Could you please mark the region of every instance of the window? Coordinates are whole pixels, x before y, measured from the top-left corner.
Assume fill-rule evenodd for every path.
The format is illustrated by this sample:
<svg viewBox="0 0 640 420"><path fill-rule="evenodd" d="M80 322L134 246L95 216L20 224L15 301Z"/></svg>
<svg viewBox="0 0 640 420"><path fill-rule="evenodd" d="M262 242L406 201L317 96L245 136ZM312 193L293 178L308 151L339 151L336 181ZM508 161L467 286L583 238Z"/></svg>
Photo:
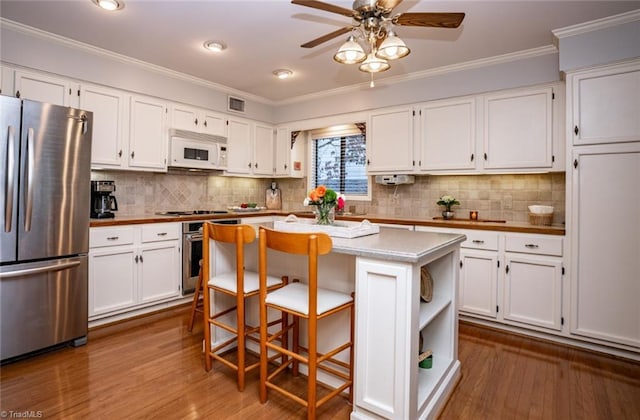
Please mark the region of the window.
<svg viewBox="0 0 640 420"><path fill-rule="evenodd" d="M344 127L322 130L317 130L311 133L311 165L310 188L314 188L319 185L324 185L346 195L349 199L369 199L370 184L366 171L366 138L359 128L354 125Z"/></svg>

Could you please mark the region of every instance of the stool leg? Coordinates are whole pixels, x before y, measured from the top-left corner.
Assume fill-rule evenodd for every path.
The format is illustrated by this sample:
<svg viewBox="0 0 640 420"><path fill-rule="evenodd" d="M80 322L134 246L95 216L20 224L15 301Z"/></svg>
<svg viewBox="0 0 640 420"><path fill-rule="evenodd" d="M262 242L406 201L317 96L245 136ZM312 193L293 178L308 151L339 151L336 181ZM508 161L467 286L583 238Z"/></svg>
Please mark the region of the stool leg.
<svg viewBox="0 0 640 420"><path fill-rule="evenodd" d="M317 386L316 387L317 375L317 320L312 313L308 319L308 352L309 350L308 359L308 375L307 418L311 420L316 418Z"/></svg>
<svg viewBox="0 0 640 420"><path fill-rule="evenodd" d="M237 382L238 390L242 392L245 386L245 341L246 336L245 329L245 315L244 296L239 290L236 299L237 325L236 329L237 333L237 355L238 359L237 364Z"/></svg>
<svg viewBox="0 0 640 420"><path fill-rule="evenodd" d="M191 315L188 328L188 332L192 332L195 320L196 313L197 311L197 307L202 289L203 277L202 272L202 268L200 268L197 282L194 294L194 296L191 308Z"/></svg>

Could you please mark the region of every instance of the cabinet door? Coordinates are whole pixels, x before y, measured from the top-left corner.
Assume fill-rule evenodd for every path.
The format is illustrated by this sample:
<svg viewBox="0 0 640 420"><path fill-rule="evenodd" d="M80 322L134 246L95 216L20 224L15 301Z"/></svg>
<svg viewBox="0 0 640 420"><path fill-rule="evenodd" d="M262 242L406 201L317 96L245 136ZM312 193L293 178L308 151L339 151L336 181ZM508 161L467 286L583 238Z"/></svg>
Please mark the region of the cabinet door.
<svg viewBox="0 0 640 420"><path fill-rule="evenodd" d="M246 120L234 119L230 118L228 121L228 151L227 172L232 173L247 174L251 173L252 164L251 141L251 126L250 122Z"/></svg>
<svg viewBox="0 0 640 420"><path fill-rule="evenodd" d="M136 268L134 260L136 254L134 247L112 247L89 252L89 317L128 308L133 306L137 303Z"/></svg>
<svg viewBox="0 0 640 420"><path fill-rule="evenodd" d="M459 310L465 312L496 318L497 314L497 296L498 262L497 253L489 251L478 251L461 249L460 258L459 303Z"/></svg>
<svg viewBox="0 0 640 420"><path fill-rule="evenodd" d="M15 92L15 96L22 98L63 106L77 107L77 91L78 85L67 79L52 77L47 75L20 71L16 71L14 84Z"/></svg>
<svg viewBox="0 0 640 420"><path fill-rule="evenodd" d="M274 138L273 127L259 124L256 123L254 131L254 149L253 151L254 155L253 174L269 175L273 175L275 170L274 165L274 156L275 152L274 147Z"/></svg>
<svg viewBox="0 0 640 420"><path fill-rule="evenodd" d="M167 145L166 126L166 112L167 108L164 102L151 98L136 96L131 97L130 113L129 166L133 168L145 170L166 170Z"/></svg>
<svg viewBox="0 0 640 420"><path fill-rule="evenodd" d="M172 297L179 295L179 290L181 279L181 261L178 241L166 241L157 243L151 246L147 246L141 249L139 254L140 280L140 289L141 303L150 302Z"/></svg>
<svg viewBox="0 0 640 420"><path fill-rule="evenodd" d="M529 89L506 93L485 96L484 103L484 168L488 169L529 168L551 168L553 153L552 145L553 139L552 101L553 93L552 88Z"/></svg>
<svg viewBox="0 0 640 420"><path fill-rule="evenodd" d="M474 98L452 101L440 101L423 105L420 109L420 133L422 154L419 164L421 170L450 170L471 169L475 168L476 121L475 116L476 110Z"/></svg>
<svg viewBox="0 0 640 420"><path fill-rule="evenodd" d="M505 264L504 303L504 319L560 331L562 327L562 266L561 259L536 256L506 253Z"/></svg>
<svg viewBox="0 0 640 420"><path fill-rule="evenodd" d="M385 418L410 418L410 409L404 402L408 390L407 383L411 383L411 379L416 377L417 363L408 362L407 357L412 361L417 353L418 341L417 323L413 314L418 303L417 299L411 299L418 296L417 283L412 291L412 270L410 265L391 262L386 263L358 257L356 264L356 304L357 308L355 345L358 351L354 381L360 385L355 389L354 404Z"/></svg>
<svg viewBox="0 0 640 420"><path fill-rule="evenodd" d="M574 145L636 141L640 138L640 60L630 64L579 73L570 77L573 104L572 106L573 124L569 127Z"/></svg>
<svg viewBox="0 0 640 420"><path fill-rule="evenodd" d="M624 144L599 146L584 146L575 148L573 153L574 165L571 169L568 186L572 184L570 220L566 231L571 232L571 329L572 333L616 343L640 347L640 212L640 189L637 184L640 179L640 142Z"/></svg>
<svg viewBox="0 0 640 420"><path fill-rule="evenodd" d="M123 92L98 86L82 85L80 91L80 108L93 112L92 151L92 156L91 160L92 166L122 167L123 161L123 142L126 96Z"/></svg>
<svg viewBox="0 0 640 420"><path fill-rule="evenodd" d="M288 128L278 128L277 131L275 143L275 175L285 176L290 174L291 146L291 130Z"/></svg>
<svg viewBox="0 0 640 420"><path fill-rule="evenodd" d="M180 104L173 104L172 109L171 124L171 128L185 130L194 131L198 131L198 125L201 121L198 120L199 115L197 109L195 108Z"/></svg>
<svg viewBox="0 0 640 420"><path fill-rule="evenodd" d="M372 173L393 171L408 172L413 170L413 108L399 108L371 113L368 127L367 150L367 171Z"/></svg>
<svg viewBox="0 0 640 420"><path fill-rule="evenodd" d="M227 120L225 115L213 112L207 110L203 110L199 122L200 129L203 133L227 137L227 127L226 122Z"/></svg>

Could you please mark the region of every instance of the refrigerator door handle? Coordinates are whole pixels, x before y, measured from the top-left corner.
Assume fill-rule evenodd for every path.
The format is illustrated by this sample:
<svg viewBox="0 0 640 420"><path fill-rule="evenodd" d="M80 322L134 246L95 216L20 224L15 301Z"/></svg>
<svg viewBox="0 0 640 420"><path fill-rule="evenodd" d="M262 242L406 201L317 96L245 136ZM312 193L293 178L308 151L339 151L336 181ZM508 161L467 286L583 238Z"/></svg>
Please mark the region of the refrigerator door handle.
<svg viewBox="0 0 640 420"><path fill-rule="evenodd" d="M27 182L27 187L25 191L26 196L25 199L25 215L24 228L26 232L30 231L31 229L33 206L33 185L35 161L34 130L33 128L29 128L27 138L27 166L26 170Z"/></svg>
<svg viewBox="0 0 640 420"><path fill-rule="evenodd" d="M0 273L0 279L9 278L42 273L49 272L59 271L72 268L80 265L80 261L72 261L61 263L40 267L19 270Z"/></svg>
<svg viewBox="0 0 640 420"><path fill-rule="evenodd" d="M5 191L5 221L4 232L10 232L12 228L13 207L14 193L14 186L15 182L14 178L15 158L15 128L12 126L8 126L8 144L7 146L8 156L6 168L6 177L5 177L7 184Z"/></svg>

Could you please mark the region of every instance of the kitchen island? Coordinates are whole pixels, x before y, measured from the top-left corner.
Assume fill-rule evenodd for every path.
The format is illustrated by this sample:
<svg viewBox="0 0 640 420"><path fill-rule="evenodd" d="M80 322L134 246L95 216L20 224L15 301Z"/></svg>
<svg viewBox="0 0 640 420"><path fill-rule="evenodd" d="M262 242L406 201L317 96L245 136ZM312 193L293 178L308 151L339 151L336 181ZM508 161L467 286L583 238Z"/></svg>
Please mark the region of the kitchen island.
<svg viewBox="0 0 640 420"><path fill-rule="evenodd" d="M320 257L319 277L321 286L347 292L356 291L356 321L353 419L386 418L434 418L443 406L460 376L460 364L457 357L457 286L460 243L465 239L465 235L419 232L381 228L380 233L351 239L333 238L333 248L330 254ZM299 260L273 252L268 257L268 273L274 275L286 275L306 281L306 267L303 260ZM348 319L328 317L319 328L319 342L329 347L343 339L347 332ZM211 242L211 266L213 272L224 272L234 265L234 253L231 246ZM421 300L421 273L423 266L433 280L433 295L429 303ZM423 351L430 349L433 353L432 369L418 368L418 359L421 336L424 342ZM249 248L245 255L247 268L257 268L257 252ZM255 322L256 314L249 311L247 318L249 322ZM213 341L223 340L222 336L213 334ZM213 305L226 304L216 298ZM251 302L246 307L258 307ZM248 247L256 247L255 242Z"/></svg>

